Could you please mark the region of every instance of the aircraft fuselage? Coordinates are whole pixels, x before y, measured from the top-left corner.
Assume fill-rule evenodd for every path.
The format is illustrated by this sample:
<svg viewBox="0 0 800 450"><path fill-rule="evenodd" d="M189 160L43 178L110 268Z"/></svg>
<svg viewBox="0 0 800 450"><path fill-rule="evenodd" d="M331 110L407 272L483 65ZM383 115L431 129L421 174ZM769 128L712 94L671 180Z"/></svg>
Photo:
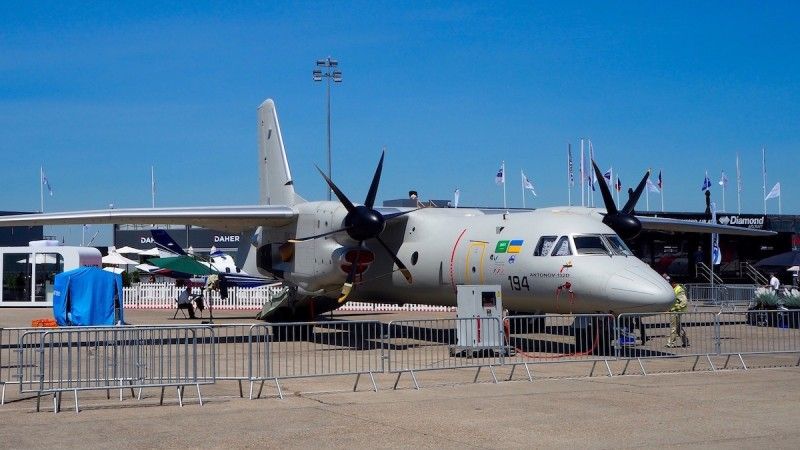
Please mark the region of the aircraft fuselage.
<svg viewBox="0 0 800 450"><path fill-rule="evenodd" d="M360 274L356 279L356 286L347 300L390 303L416 303L438 305L456 305L456 284L498 284L502 287L504 307L519 312L576 313L654 311L667 309L674 299L672 289L659 274L619 245L620 238L596 217L596 209L574 208L551 208L507 214L467 208L426 208L415 211L387 226L381 237L406 265L413 275L413 282L409 284L399 272L391 259L375 241L365 240L364 247L371 257L360 256ZM273 263L272 269L279 268L284 280L298 286L301 295L335 298L339 295L358 245L344 232L287 246L293 246L291 260ZM262 242L285 243L289 238L319 234L341 228L346 210L337 202L310 202L294 206L299 212L298 221L293 226L276 230L262 237Z"/></svg>

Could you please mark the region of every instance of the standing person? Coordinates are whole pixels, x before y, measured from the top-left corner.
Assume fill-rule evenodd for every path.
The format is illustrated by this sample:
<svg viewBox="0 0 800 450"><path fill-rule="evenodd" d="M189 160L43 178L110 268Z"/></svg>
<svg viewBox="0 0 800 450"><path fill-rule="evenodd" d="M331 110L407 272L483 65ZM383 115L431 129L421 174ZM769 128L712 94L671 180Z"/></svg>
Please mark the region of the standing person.
<svg viewBox="0 0 800 450"><path fill-rule="evenodd" d="M667 348L677 347L677 342L679 336L681 340L682 347L689 347L689 340L681 323L681 314L687 310L688 306L688 300L685 289L682 285L674 281L670 281L675 294L675 301L673 305L670 309L671 315L671 332L666 345ZM665 279L670 280L669 275L664 275Z"/></svg>
<svg viewBox="0 0 800 450"><path fill-rule="evenodd" d="M778 278L776 276L774 272L770 272L770 279L769 284L774 293L777 295L779 291L780 287L780 282Z"/></svg>

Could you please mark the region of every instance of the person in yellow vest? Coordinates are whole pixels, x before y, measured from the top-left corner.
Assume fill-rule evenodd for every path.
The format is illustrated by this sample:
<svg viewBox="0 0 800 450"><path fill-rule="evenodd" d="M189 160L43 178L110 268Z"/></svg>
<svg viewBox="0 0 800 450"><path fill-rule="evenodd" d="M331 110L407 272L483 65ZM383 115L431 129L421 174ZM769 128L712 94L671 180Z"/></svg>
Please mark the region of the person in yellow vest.
<svg viewBox="0 0 800 450"><path fill-rule="evenodd" d="M689 340L681 324L681 313L686 312L688 305L688 300L684 286L676 282L670 280L669 275L664 275L665 280L670 281L673 288L675 296L675 301L670 309L671 315L671 332L667 342L666 347L670 348L677 347L677 341L680 336L682 347L689 347Z"/></svg>

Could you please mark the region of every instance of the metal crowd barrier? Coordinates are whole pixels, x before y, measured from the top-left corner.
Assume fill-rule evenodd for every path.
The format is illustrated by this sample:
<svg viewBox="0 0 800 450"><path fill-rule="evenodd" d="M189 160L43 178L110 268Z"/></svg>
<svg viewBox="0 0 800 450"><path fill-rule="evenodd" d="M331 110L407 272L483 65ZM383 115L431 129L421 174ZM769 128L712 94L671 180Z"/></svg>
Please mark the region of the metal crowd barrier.
<svg viewBox="0 0 800 450"><path fill-rule="evenodd" d="M222 380L236 380L243 398L242 381L249 381L249 398L254 398L254 385L260 382L259 397L266 381L274 381L279 397L283 398L281 379L342 375L356 375L354 392L362 375L368 375L376 392L375 372L397 374L392 388L396 389L403 373L410 373L415 389L419 389L418 372L445 369L475 369L474 383L485 366L490 370L493 381L497 383L496 367L510 366L509 381L518 366L524 368L530 381L535 364L590 362L592 376L598 363L605 365L608 376L627 373L631 361L637 363L643 376L667 365L656 362L679 357L694 358L693 371L703 359L713 371L737 358L743 369L771 361L786 365L790 354L800 354L800 311L774 311L656 313L622 314L615 318L610 315L546 315L512 316L503 321L498 318L400 320L384 323L373 321L329 321L275 324L245 324L194 326L146 326L0 329L0 380L3 384L3 402L6 384L20 384L20 393L36 393L38 410L42 394L54 394L54 410L58 411L62 392L73 391L78 409L78 391L119 389L121 398L124 390L154 387L161 387L161 403L165 387L176 386L181 406L185 386L196 385L201 405L200 386ZM625 364L621 371L614 372L609 363L618 359ZM800 365L800 360L792 356L792 365Z"/></svg>
<svg viewBox="0 0 800 450"><path fill-rule="evenodd" d="M644 364L645 360L685 357L695 357L692 372L697 368L700 358L705 358L712 370L716 370L710 356L718 355L719 330L718 313L710 312L671 313L654 313L620 314L617 319L617 354L619 359L626 360L621 374L626 374L631 361L637 361L643 375L647 374ZM637 330L640 344L636 342ZM640 336L644 331L645 339Z"/></svg>
<svg viewBox="0 0 800 450"><path fill-rule="evenodd" d="M685 287L687 291L687 297L696 310L698 304L710 304L714 306L736 310L740 308L746 308L752 305L756 290L760 286L748 284L717 284L713 285L704 283L686 283Z"/></svg>
<svg viewBox="0 0 800 450"><path fill-rule="evenodd" d="M388 372L397 375L392 389L396 389L401 375L407 372L411 375L415 388L421 388L416 377L416 372L432 370L448 369L477 368L473 382L476 382L482 367L489 367L493 380L498 381L493 367L503 365L505 356L512 350L504 343L504 336L502 324L499 318L457 318L455 319L405 320L391 321L388 325L388 336L386 344L388 349Z"/></svg>
<svg viewBox="0 0 800 450"><path fill-rule="evenodd" d="M356 375L353 391L357 389L361 375L369 375L374 392L378 390L373 374L384 372L383 343L382 323L376 321L322 321L312 322L255 325L251 328L250 363L250 399L253 395L253 383L261 381L257 397L260 397L265 381L274 379L279 397L284 398L280 384L280 379L343 375ZM267 336L269 339L257 340L252 336Z"/></svg>
<svg viewBox="0 0 800 450"><path fill-rule="evenodd" d="M196 387L200 404L202 405L201 384L215 383L214 344L213 331L210 327L196 326L178 327L124 327L69 329L45 329L24 332L19 339L19 364L18 371L21 393L36 393L38 410L42 394L52 393L54 397L54 412L59 412L62 392L73 391L76 413L79 409L78 391L160 387L162 405L165 387L177 387L179 405L183 406L184 387L191 384ZM210 361L203 357L204 353L210 356Z"/></svg>
<svg viewBox="0 0 800 450"><path fill-rule="evenodd" d="M718 318L719 327L718 354L727 357L725 364L726 368L731 356L738 356L743 368L748 369L743 357L745 355L781 354L800 353L800 310L753 310L740 313L719 313ZM795 366L800 365L800 357L794 362Z"/></svg>
<svg viewBox="0 0 800 450"><path fill-rule="evenodd" d="M615 359L614 320L613 315L592 314L590 315L545 315L509 316L506 320L507 343L513 350L512 355L505 357L504 364L513 366L507 380L511 380L517 366L524 366L529 380L533 380L530 364L578 362L592 362L590 376L592 375L598 362L603 362L610 377L612 373L608 361Z"/></svg>

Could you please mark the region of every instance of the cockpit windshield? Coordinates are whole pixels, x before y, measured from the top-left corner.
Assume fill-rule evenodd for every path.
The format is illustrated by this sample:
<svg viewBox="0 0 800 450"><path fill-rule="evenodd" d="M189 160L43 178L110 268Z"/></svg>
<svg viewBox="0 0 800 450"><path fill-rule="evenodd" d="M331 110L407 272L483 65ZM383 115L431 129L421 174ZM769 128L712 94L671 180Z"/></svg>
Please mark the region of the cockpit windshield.
<svg viewBox="0 0 800 450"><path fill-rule="evenodd" d="M617 235L604 235L611 247L614 253L626 256L632 256L633 254L621 238Z"/></svg>
<svg viewBox="0 0 800 450"><path fill-rule="evenodd" d="M598 254L605 255L609 255L610 252L600 235L578 235L573 237L573 241L575 245L575 248L578 254L587 255Z"/></svg>

